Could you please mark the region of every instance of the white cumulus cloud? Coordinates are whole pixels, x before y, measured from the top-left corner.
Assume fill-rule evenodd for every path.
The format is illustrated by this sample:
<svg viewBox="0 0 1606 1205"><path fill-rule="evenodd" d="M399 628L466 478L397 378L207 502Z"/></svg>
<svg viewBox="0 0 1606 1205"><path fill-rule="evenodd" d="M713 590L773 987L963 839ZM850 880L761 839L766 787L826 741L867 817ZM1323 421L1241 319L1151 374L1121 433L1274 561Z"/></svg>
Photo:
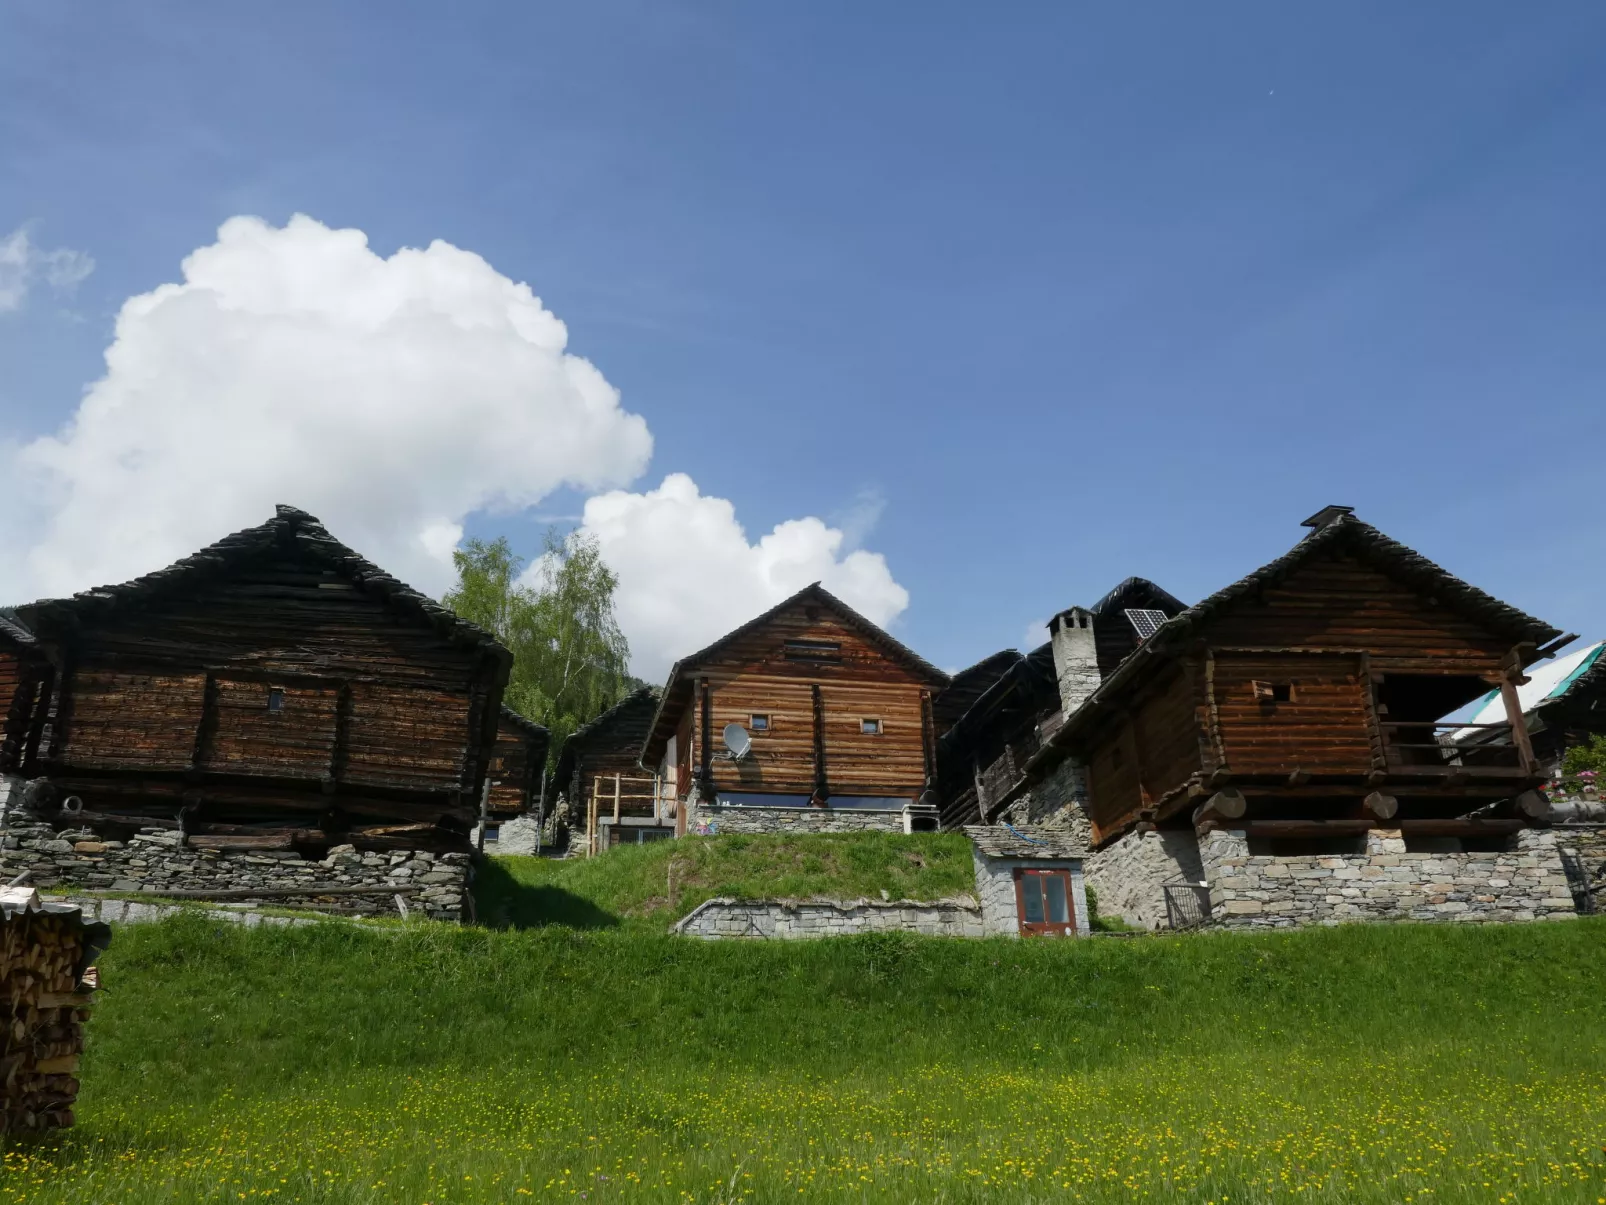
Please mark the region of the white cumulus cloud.
<svg viewBox="0 0 1606 1205"><path fill-rule="evenodd" d="M67 248L44 250L34 245L26 227L20 227L0 240L0 313L18 310L23 306L35 285L42 281L59 295L68 294L94 270L94 260L85 253Z"/></svg>
<svg viewBox="0 0 1606 1205"><path fill-rule="evenodd" d="M882 555L862 550L845 551L845 532L813 517L785 521L754 542L750 542L729 500L703 495L690 477L678 473L667 476L659 487L643 493L611 491L587 500L581 530L597 539L604 559L619 576L617 603L621 626L631 643L634 671L651 682L663 680L672 661L701 647L816 580L875 623L886 625L907 609L909 593L895 581Z"/></svg>
<svg viewBox="0 0 1606 1205"><path fill-rule="evenodd" d="M119 313L104 372L59 432L20 446L0 440L0 472L11 486L8 522L0 526L0 604L63 594L156 570L232 531L264 521L282 501L319 515L336 536L403 580L438 597L452 582L451 554L475 512L525 512L561 486L591 494L581 522L620 577L619 616L640 675L660 679L670 663L817 579L879 624L894 620L909 603L881 556L857 547L879 515L880 497L866 494L834 526L816 518L792 519L750 543L729 500L702 495L691 478L675 473L647 493L625 492L649 463L653 441L644 418L623 410L619 394L590 362L567 352L567 329L532 292L476 255L440 241L384 257L369 248L365 234L297 216L280 228L249 216L232 219L182 263L181 279L128 299Z"/></svg>
<svg viewBox="0 0 1606 1205"><path fill-rule="evenodd" d="M499 273L481 257L443 242L382 257L369 248L365 234L298 216L281 228L252 217L233 218L182 263L182 280L130 298L121 308L105 368L62 431L9 452L13 497L35 500L37 511L12 527L10 564L21 567L20 580L3 583L6 602L119 581L162 566L233 530L264 521L280 501L317 513L338 536L403 580L437 594L451 582L450 553L472 511L528 507L562 485L590 491L628 484L645 469L653 443L644 419L622 409L618 393L589 361L566 352L567 329L526 286Z"/></svg>

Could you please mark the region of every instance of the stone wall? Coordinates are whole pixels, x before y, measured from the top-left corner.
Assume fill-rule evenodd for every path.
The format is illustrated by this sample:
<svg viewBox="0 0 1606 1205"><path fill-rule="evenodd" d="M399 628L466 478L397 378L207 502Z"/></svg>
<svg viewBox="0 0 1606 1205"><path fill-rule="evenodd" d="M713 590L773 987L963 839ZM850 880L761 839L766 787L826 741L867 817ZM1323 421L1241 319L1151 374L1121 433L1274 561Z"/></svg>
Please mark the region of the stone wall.
<svg viewBox="0 0 1606 1205"><path fill-rule="evenodd" d="M1067 757L1044 779L1008 806L999 816L1000 821L1015 825L1031 824L1066 829L1083 847L1092 847L1091 825L1085 811L1086 779L1084 766Z"/></svg>
<svg viewBox="0 0 1606 1205"><path fill-rule="evenodd" d="M809 807L765 807L721 805L688 800L688 833L694 835L722 833L836 833L872 831L902 833L904 829L903 810L838 809Z"/></svg>
<svg viewBox="0 0 1606 1205"><path fill-rule="evenodd" d="M423 890L406 898L408 905L435 919L464 920L473 873L469 853L436 854L422 851L359 854L350 845L335 847L320 861L307 860L292 851L214 851L189 847L175 830L143 829L126 842L101 840L91 829L62 830L13 816L7 820L0 842L0 882L28 870L29 884L39 889L75 887L121 893L260 888L306 890L296 897L264 897L262 903L293 900L296 907L317 907L318 887L376 887L374 896L343 894L325 900L330 909L395 912L394 888L415 885Z"/></svg>
<svg viewBox="0 0 1606 1205"><path fill-rule="evenodd" d="M725 897L708 900L673 926L673 932L704 939L808 939L876 932L903 931L933 936L978 937L985 935L981 907L974 899L963 898L934 901L812 900L740 900Z"/></svg>
<svg viewBox="0 0 1606 1205"><path fill-rule="evenodd" d="M185 911L196 911L189 905L83 896L44 897L46 902L68 904L80 908L85 920L98 920L114 924L154 923ZM245 926L296 927L324 923L328 918L277 915L260 912L254 906L242 904L207 907L202 914L208 918Z"/></svg>
<svg viewBox="0 0 1606 1205"><path fill-rule="evenodd" d="M1551 830L1556 836L1558 848L1579 911L1587 913L1606 911L1606 823L1580 823L1559 826Z"/></svg>
<svg viewBox="0 0 1606 1205"><path fill-rule="evenodd" d="M1236 928L1263 928L1370 920L1486 922L1524 921L1574 916L1574 902L1559 855L1557 835L1553 830L1524 829L1507 852L1408 852L1397 830L1371 830L1363 854L1293 856L1251 856L1242 832L1211 831L1200 844L1201 859L1211 886L1212 922Z"/></svg>
<svg viewBox="0 0 1606 1205"><path fill-rule="evenodd" d="M1168 922L1164 885L1185 882L1199 884L1206 876L1201 860L1198 842L1192 831L1135 831L1090 854L1085 864L1086 879L1096 893L1100 915L1121 917L1128 925L1151 930L1167 927Z"/></svg>
<svg viewBox="0 0 1606 1205"><path fill-rule="evenodd" d="M1082 865L1078 861L1050 862L1040 859L1019 859L987 857L973 846L973 861L984 931L987 936L1020 937L1019 918L1014 877L1015 869L1022 867L1069 869L1071 873L1073 906L1079 936L1088 936L1091 930Z"/></svg>

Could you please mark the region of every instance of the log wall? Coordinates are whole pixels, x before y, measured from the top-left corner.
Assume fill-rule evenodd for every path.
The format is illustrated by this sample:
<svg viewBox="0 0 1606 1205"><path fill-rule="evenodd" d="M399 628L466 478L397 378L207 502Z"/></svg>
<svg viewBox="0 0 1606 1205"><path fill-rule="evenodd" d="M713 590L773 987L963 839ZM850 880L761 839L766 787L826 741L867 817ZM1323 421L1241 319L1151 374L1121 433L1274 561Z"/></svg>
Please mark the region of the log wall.
<svg viewBox="0 0 1606 1205"><path fill-rule="evenodd" d="M90 813L171 818L181 806L192 833L220 825L246 826L273 840L290 835L365 842L363 826L414 824L410 839L421 848L463 845L479 810L479 774L491 754L484 736L487 712L500 698L499 666L483 647L450 638L440 625L400 610L295 548L280 548L168 597L88 615L41 639L63 671L49 701L42 745L23 773L50 778L61 796L78 795Z"/></svg>

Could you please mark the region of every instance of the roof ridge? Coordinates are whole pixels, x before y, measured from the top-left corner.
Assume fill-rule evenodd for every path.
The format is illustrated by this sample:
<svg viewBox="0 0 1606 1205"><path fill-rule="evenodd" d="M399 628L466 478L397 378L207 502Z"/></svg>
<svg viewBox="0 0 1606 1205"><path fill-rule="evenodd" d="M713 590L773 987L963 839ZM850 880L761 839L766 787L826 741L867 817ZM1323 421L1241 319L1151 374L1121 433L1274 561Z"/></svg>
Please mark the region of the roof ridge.
<svg viewBox="0 0 1606 1205"><path fill-rule="evenodd" d="M18 608L30 621L56 613L110 610L122 604L156 601L165 592L193 576L206 574L261 552L286 538L338 569L387 602L413 612L419 618L459 642L479 644L510 664L511 654L494 635L394 577L333 536L318 518L294 506L279 504L273 517L261 524L237 530L168 565L120 583L97 586L64 598L42 599Z"/></svg>

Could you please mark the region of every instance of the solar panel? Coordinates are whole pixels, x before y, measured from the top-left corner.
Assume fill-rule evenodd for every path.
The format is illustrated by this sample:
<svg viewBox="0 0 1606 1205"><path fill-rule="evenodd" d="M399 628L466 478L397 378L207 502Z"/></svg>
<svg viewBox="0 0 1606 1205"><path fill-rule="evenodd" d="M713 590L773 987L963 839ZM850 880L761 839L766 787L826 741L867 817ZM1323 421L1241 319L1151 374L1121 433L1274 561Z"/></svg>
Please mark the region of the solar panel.
<svg viewBox="0 0 1606 1205"><path fill-rule="evenodd" d="M1141 640L1147 640L1169 619L1164 611L1153 609L1127 609L1124 613Z"/></svg>

